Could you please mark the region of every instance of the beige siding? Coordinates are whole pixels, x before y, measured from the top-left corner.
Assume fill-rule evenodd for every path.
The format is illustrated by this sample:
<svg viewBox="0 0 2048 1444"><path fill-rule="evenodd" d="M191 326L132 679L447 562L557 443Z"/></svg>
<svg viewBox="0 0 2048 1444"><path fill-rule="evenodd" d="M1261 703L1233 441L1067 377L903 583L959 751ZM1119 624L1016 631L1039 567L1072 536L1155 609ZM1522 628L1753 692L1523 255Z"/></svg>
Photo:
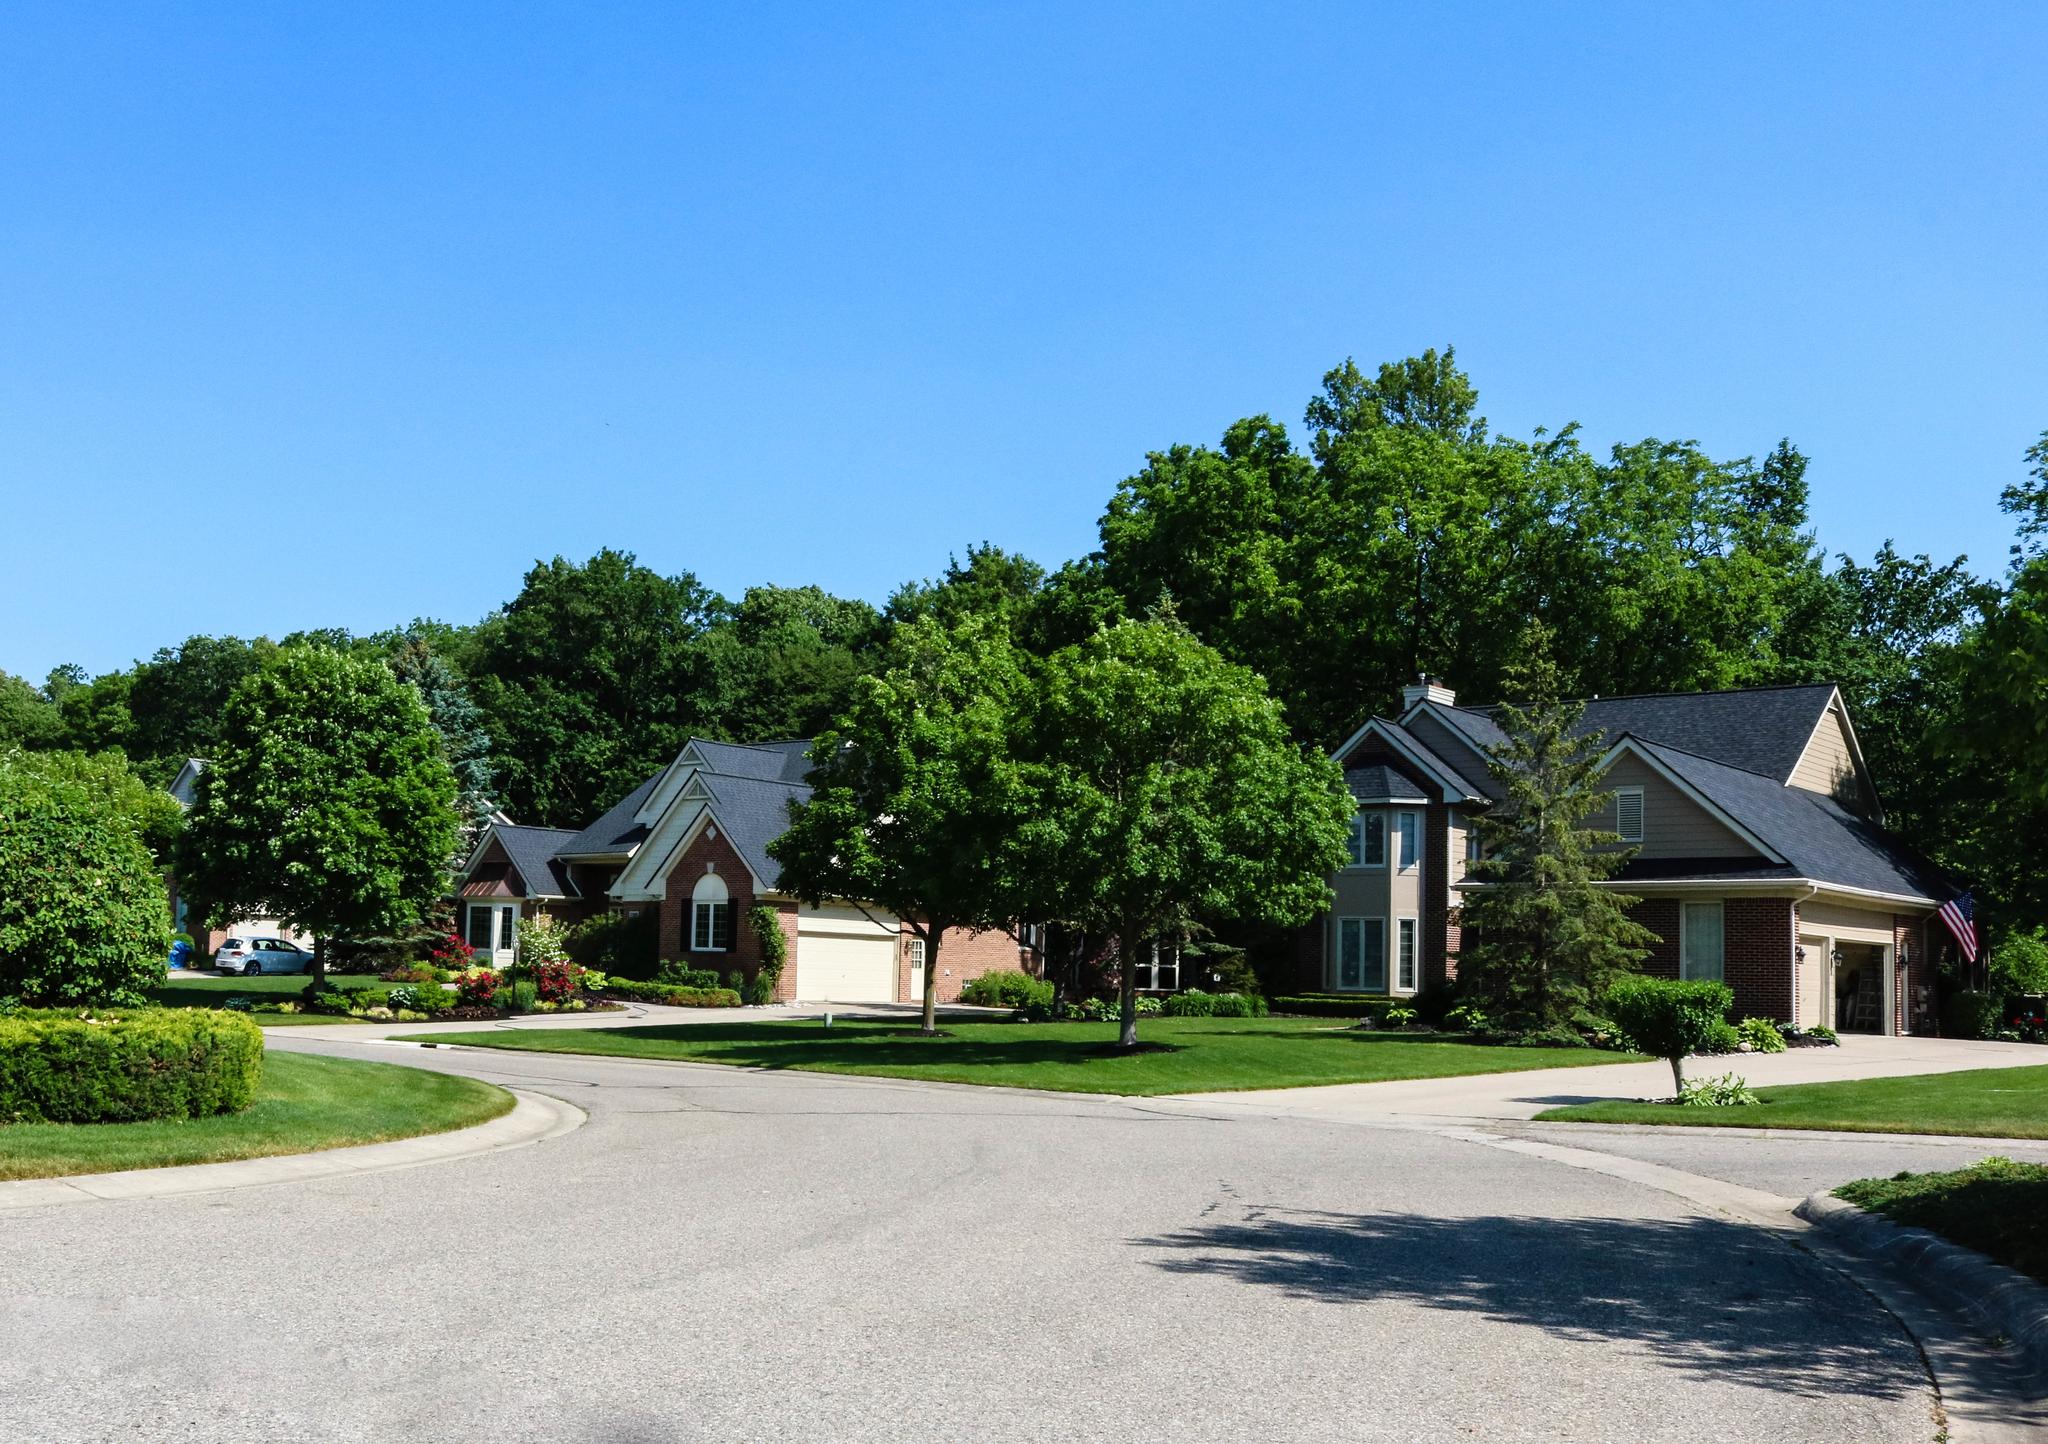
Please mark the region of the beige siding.
<svg viewBox="0 0 2048 1444"><path fill-rule="evenodd" d="M1869 799L1864 780L1857 771L1845 715L1838 701L1831 705L1823 715L1789 779L1790 785L1833 797L1845 806L1860 812L1867 812Z"/></svg>
<svg viewBox="0 0 2048 1444"><path fill-rule="evenodd" d="M1644 836L1638 850L1643 858L1758 857L1760 852L1639 758L1625 753L1617 758L1604 779L1605 787L1641 787L1643 794ZM1605 831L1615 831L1614 805L1610 803L1587 820L1587 827Z"/></svg>

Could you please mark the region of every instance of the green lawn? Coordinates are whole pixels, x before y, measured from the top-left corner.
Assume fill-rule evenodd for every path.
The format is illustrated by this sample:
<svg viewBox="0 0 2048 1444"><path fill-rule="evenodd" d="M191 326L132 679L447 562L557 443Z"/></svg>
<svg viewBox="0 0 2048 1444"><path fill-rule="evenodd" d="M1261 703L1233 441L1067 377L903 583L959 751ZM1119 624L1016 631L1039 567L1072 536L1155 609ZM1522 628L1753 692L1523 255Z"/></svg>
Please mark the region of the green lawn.
<svg viewBox="0 0 2048 1444"><path fill-rule="evenodd" d="M1168 1047L1132 1055L1114 1054L1114 1024L945 1023L940 1038L921 1038L910 1024L839 1022L828 1031L816 1020L736 1024L677 1025L596 1030L496 1030L432 1035L431 1041L486 1047L807 1070L1062 1091L1139 1095L1272 1088L1511 1071L1628 1061L1631 1056L1590 1049L1528 1049L1479 1046L1456 1037L1361 1032L1335 1020L1154 1018L1141 1020L1140 1041Z"/></svg>
<svg viewBox="0 0 2048 1444"><path fill-rule="evenodd" d="M1556 1121L1912 1133L2048 1139L2048 1065L1759 1088L1760 1107L1683 1108L1668 1104L1611 1101L1560 1107L1538 1115L1539 1121Z"/></svg>
<svg viewBox="0 0 2048 1444"><path fill-rule="evenodd" d="M153 1005L168 1007L220 1007L227 996L296 998L310 981L306 975L261 975L245 979L240 977L217 977L210 974L170 973L164 985L149 994ZM361 1023L365 1021L344 1016L305 1014L250 1013L251 1020L265 1027L279 1027ZM380 982L374 975L329 975L329 980L335 987L356 987Z"/></svg>
<svg viewBox="0 0 2048 1444"><path fill-rule="evenodd" d="M316 1151L450 1130L483 1122L507 1112L515 1101L509 1093L479 1081L395 1065L267 1052L255 1101L241 1113L188 1120L93 1124L22 1123L0 1126L0 1179L17 1179L211 1162Z"/></svg>
<svg viewBox="0 0 2048 1444"><path fill-rule="evenodd" d="M1901 1173L1889 1179L1861 1179L1834 1190L1837 1196L1902 1224L1925 1228L2048 1283L2048 1167L1991 1157L1966 1170L1924 1174Z"/></svg>

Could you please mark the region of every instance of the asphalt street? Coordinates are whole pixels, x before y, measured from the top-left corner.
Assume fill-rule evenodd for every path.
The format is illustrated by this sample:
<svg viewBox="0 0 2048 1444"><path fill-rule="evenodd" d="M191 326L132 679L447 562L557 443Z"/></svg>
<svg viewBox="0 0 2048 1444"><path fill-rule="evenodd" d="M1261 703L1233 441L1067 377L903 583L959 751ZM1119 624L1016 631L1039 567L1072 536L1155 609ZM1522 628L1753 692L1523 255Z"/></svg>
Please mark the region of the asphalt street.
<svg viewBox="0 0 2048 1444"><path fill-rule="evenodd" d="M1937 1435L1937 1394L1918 1346L1886 1308L1800 1248L1665 1191L1432 1132L1168 1101L1118 1100L545 1055L413 1050L273 1035L273 1045L448 1068L569 1100L590 1115L581 1129L530 1147L396 1171L195 1196L23 1210L0 1218L0 1338L14 1367L0 1399L0 1438L9 1441L590 1441L1380 1441L1928 1441ZM1983 1146L1731 1140L1502 1124L1500 1129L1626 1152L1776 1192L1983 1155Z"/></svg>

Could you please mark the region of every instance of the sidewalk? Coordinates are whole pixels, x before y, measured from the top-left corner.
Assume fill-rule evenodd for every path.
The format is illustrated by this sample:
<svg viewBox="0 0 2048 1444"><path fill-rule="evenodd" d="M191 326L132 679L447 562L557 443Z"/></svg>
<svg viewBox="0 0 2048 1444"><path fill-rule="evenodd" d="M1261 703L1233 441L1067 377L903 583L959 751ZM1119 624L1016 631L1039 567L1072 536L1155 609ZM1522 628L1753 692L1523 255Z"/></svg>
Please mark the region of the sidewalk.
<svg viewBox="0 0 2048 1444"><path fill-rule="evenodd" d="M1548 1109L1587 1101L1669 1097L1673 1080L1667 1063L1654 1062L1273 1090L1176 1095L1180 1100L1316 1117L1528 1120ZM2048 1066L2048 1047L2017 1043L1843 1035L1840 1047L1791 1049L1781 1054L1739 1054L1690 1059L1686 1068L1691 1076L1737 1072L1755 1087L2022 1066Z"/></svg>

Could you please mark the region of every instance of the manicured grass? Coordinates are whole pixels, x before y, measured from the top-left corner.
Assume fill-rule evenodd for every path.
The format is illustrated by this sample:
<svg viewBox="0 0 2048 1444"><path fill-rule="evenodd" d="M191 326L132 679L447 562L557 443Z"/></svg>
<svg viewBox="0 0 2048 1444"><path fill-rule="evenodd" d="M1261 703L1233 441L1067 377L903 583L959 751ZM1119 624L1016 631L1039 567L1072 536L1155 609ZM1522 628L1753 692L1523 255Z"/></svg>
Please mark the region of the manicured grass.
<svg viewBox="0 0 2048 1444"><path fill-rule="evenodd" d="M1923 1174L1901 1173L1889 1179L1856 1180L1835 1190L1836 1196L1905 1225L1922 1227L2048 1283L2048 1167L1993 1157L1965 1170Z"/></svg>
<svg viewBox="0 0 2048 1444"><path fill-rule="evenodd" d="M450 1130L483 1122L507 1112L516 1102L508 1092L475 1080L394 1065L273 1052L267 1053L255 1101L240 1113L188 1120L92 1124L15 1124L0 1126L0 1179L19 1179L212 1162L316 1151Z"/></svg>
<svg viewBox="0 0 2048 1444"><path fill-rule="evenodd" d="M1912 1133L2048 1139L2048 1066L2040 1066L1758 1088L1759 1107L1683 1108L1669 1104L1608 1101L1557 1108L1538 1115L1538 1121L1555 1121Z"/></svg>
<svg viewBox="0 0 2048 1444"><path fill-rule="evenodd" d="M841 1021L828 1030L815 1020L738 1024L675 1025L597 1030L495 1030L431 1035L431 1041L475 1046L898 1077L1022 1088L1135 1095L1274 1088L1524 1070L1628 1061L1630 1056L1590 1049L1523 1049L1475 1045L1453 1036L1361 1032L1331 1020L1154 1018L1141 1020L1140 1042L1165 1047L1127 1055L1112 1052L1116 1029L1110 1024L944 1023L942 1037L922 1038L910 1024Z"/></svg>
<svg viewBox="0 0 2048 1444"><path fill-rule="evenodd" d="M220 1007L228 996L296 998L310 981L306 974L276 974L251 977L217 977L210 974L170 973L164 985L150 993L152 1004L167 1007ZM338 1015L250 1013L251 1020L264 1027L282 1027L362 1023L367 1021ZM336 987L347 988L379 983L374 975L329 975L329 982Z"/></svg>

